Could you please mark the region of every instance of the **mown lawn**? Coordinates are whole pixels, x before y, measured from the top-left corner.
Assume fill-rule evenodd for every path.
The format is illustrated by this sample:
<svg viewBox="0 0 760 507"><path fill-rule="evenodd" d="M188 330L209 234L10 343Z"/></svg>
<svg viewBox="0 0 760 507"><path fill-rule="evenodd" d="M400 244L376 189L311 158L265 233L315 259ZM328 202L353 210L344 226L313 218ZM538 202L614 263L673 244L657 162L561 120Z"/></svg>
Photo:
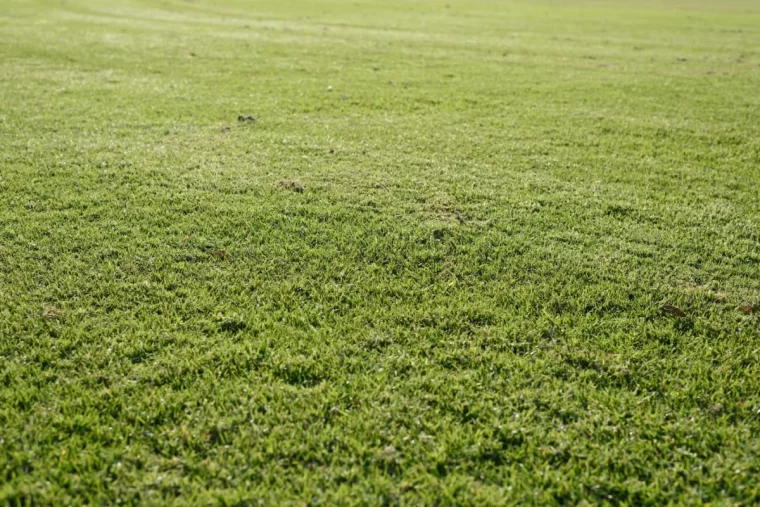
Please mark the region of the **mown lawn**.
<svg viewBox="0 0 760 507"><path fill-rule="evenodd" d="M760 498L760 4L751 0L382 1L376 0L3 0L0 10L0 504L428 504L755 504Z"/></svg>

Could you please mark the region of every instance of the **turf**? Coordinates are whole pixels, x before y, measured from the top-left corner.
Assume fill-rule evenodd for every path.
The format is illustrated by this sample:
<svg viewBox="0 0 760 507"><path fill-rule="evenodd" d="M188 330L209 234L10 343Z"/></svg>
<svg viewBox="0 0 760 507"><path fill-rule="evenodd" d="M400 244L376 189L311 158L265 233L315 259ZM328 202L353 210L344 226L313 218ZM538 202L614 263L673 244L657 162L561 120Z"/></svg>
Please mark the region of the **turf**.
<svg viewBox="0 0 760 507"><path fill-rule="evenodd" d="M441 504L751 504L760 502L760 307L760 206L760 5L753 1L367 1L4 0L0 9L0 504Z"/></svg>

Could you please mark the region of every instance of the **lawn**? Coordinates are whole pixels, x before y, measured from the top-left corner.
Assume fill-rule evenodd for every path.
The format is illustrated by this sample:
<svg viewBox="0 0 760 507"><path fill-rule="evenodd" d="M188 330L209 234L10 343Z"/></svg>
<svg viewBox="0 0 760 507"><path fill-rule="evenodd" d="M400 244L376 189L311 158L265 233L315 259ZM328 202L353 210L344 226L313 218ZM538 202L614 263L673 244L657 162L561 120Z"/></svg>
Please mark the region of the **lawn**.
<svg viewBox="0 0 760 507"><path fill-rule="evenodd" d="M760 501L760 4L751 0L382 1L378 0L3 0L0 9L0 504L372 505L381 504L754 504Z"/></svg>

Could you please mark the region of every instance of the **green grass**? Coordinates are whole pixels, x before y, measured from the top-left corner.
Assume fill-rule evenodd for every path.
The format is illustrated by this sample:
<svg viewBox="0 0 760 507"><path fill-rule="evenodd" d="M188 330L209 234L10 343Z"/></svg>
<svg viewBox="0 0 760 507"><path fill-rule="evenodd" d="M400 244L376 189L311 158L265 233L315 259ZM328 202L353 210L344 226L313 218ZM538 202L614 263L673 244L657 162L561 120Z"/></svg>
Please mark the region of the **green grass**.
<svg viewBox="0 0 760 507"><path fill-rule="evenodd" d="M760 502L760 314L737 309L760 300L760 6L756 1L416 1L4 0L0 9L0 503L11 504L480 504L752 504ZM665 314L663 304L683 309L685 318ZM238 115L254 115L257 122L237 122Z"/></svg>

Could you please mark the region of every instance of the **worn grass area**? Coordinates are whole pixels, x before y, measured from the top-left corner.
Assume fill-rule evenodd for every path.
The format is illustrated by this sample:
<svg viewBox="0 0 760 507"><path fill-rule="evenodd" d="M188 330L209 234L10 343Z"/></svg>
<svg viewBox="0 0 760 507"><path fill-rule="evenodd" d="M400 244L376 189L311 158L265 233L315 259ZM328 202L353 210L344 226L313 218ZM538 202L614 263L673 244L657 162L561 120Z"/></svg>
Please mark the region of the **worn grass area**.
<svg viewBox="0 0 760 507"><path fill-rule="evenodd" d="M760 300L760 5L750 0L641 2L359 1L4 0L0 9L0 504L142 503L482 504L607 502L616 504L760 502L760 312L745 307Z"/></svg>

